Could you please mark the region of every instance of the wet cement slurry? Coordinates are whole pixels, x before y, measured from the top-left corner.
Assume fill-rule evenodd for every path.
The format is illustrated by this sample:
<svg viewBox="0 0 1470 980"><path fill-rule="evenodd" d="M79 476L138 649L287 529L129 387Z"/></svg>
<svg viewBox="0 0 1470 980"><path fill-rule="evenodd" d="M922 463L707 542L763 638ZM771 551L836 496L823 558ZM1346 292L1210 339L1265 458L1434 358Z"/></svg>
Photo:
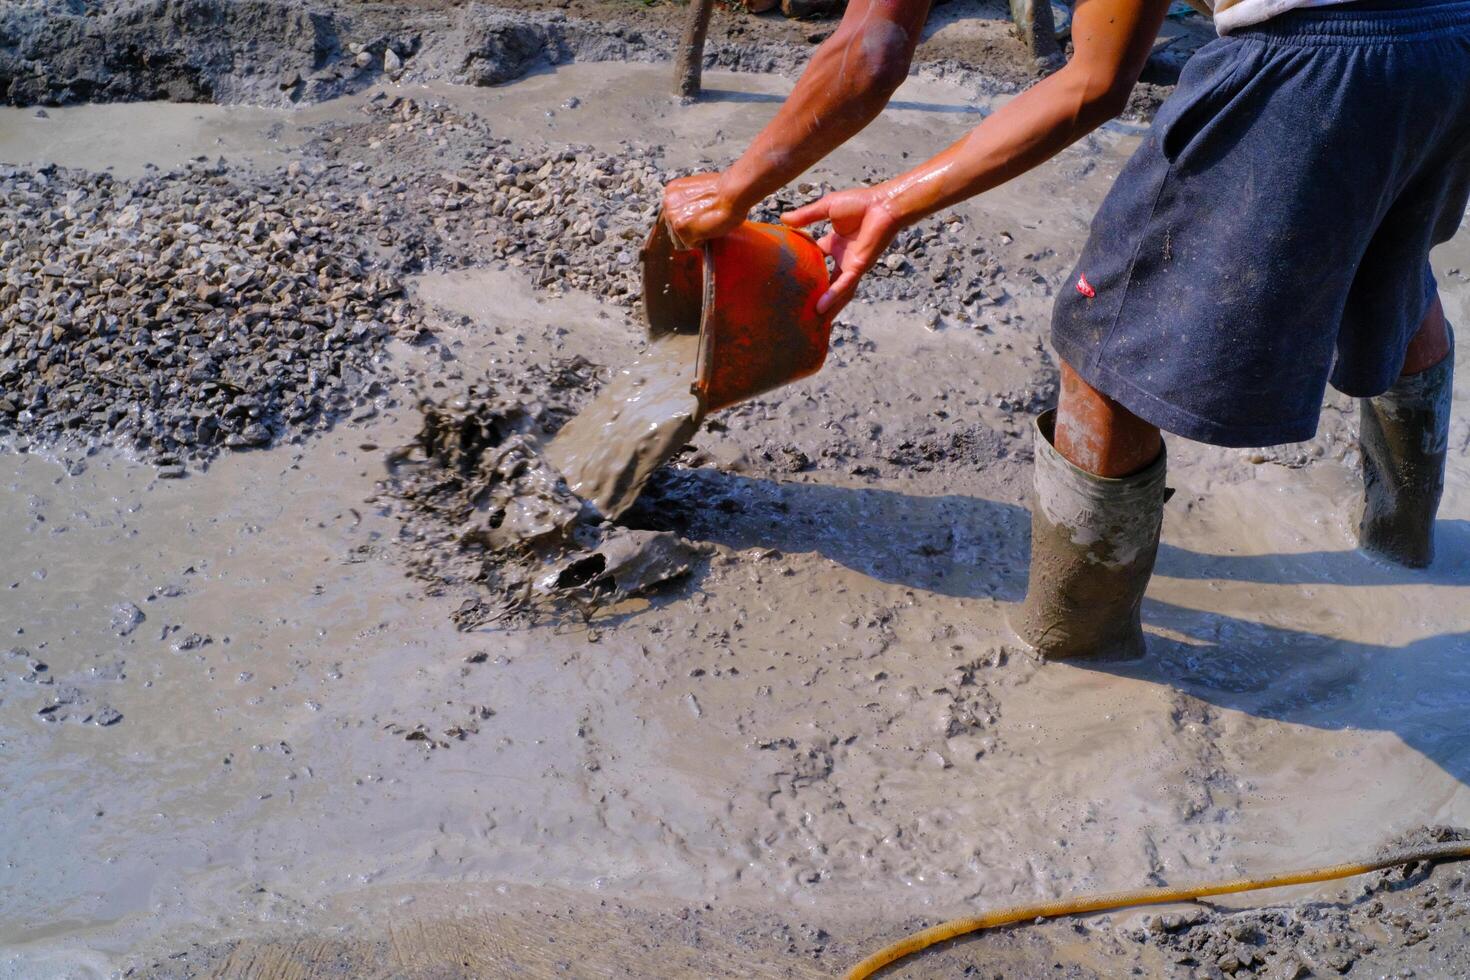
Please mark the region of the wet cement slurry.
<svg viewBox="0 0 1470 980"><path fill-rule="evenodd" d="M672 334L657 341L629 365L618 369L592 402L562 428L546 448L547 460L564 476L570 489L596 507L599 513L612 520L633 505L653 472L690 441L704 415L693 392L698 341L697 334Z"/></svg>
<svg viewBox="0 0 1470 980"><path fill-rule="evenodd" d="M482 915L507 934L543 928L586 963L617 963L620 928L630 928L655 973L830 973L869 942L982 905L1336 860L1425 823L1470 824L1470 488L1466 412L1456 418L1436 566L1420 574L1384 567L1352 552L1354 481L1347 401L1333 399L1317 443L1254 455L1174 444L1160 571L1147 599L1151 657L1132 666L1033 665L1006 642L1000 610L1024 588L1027 394L1052 376L1038 345L1050 300L1131 137L1111 130L960 213L1001 258L1006 298L976 327L902 299L854 304L822 374L716 417L634 520L664 524L719 551L683 588L605 611L599 621L457 633L448 618L463 597L431 594L403 575L395 517L369 505L385 448L406 441L418 419L404 408L295 446L229 456L179 482L109 453L68 469L36 452L0 454L0 880L0 976L101 976L130 965L150 975L205 973L277 936L308 932L391 964L423 953L405 930ZM417 93L481 111L504 137L609 144L641 125L669 146L669 167L725 158L773 111L781 80L711 73L711 103L675 111L661 95L662 69L607 64L571 67L494 90ZM413 289L438 319L434 344L398 355L447 392L461 376L579 354L614 368L641 348L641 329L620 309L583 294L549 297L513 266L429 273ZM835 182L896 168L972 123L959 90L912 81L900 107L817 175ZM1125 914L1076 934L1062 927L950 950L911 974L983 960L1012 976L1049 973L1052 962L1106 974ZM1435 257L1452 323L1470 315L1470 241L1465 231ZM1342 894L1326 886L1287 893L1298 900Z"/></svg>
<svg viewBox="0 0 1470 980"><path fill-rule="evenodd" d="M168 169L183 166L198 157L244 160L282 167L305 139L301 129L320 116L321 106L298 111L252 107L162 103L51 107L38 119L35 110L4 108L6 125L0 125L0 162L34 167L64 161L66 165L106 171L120 177L136 177L151 168Z"/></svg>

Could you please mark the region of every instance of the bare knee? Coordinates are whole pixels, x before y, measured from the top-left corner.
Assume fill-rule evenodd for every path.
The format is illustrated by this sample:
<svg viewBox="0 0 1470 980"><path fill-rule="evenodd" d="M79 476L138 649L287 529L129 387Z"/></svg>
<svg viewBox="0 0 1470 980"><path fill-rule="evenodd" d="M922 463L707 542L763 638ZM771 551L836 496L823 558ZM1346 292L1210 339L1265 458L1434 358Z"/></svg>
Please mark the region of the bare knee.
<svg viewBox="0 0 1470 980"><path fill-rule="evenodd" d="M1093 388L1063 361L1061 368L1061 387L1054 443L1058 452L1076 466L1097 476L1119 478L1138 472L1154 462L1162 449L1162 437L1159 429L1130 412L1119 403Z"/></svg>
<svg viewBox="0 0 1470 980"><path fill-rule="evenodd" d="M1441 362L1450 352L1450 339L1440 298L1436 295L1430 309L1409 343L1401 376L1409 376L1428 370Z"/></svg>

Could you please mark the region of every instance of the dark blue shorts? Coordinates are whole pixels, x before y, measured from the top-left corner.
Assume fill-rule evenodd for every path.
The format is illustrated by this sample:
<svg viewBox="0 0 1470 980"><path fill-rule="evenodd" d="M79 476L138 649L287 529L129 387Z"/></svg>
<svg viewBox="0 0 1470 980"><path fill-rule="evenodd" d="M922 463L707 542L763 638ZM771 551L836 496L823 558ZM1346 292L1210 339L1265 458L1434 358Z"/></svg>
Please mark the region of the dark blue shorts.
<svg viewBox="0 0 1470 980"><path fill-rule="evenodd" d="M1076 270L1055 304L1052 339L1057 352L1090 384L1165 431L1221 446L1263 446L1312 438L1327 382L1352 397L1379 395L1399 376L1407 345L1436 296L1428 251L1455 233L1470 197L1470 0L1413 6L1390 2L1373 7L1301 9L1207 44L1187 63L1176 91L1160 109L1144 143L1122 171L1098 213Z"/></svg>

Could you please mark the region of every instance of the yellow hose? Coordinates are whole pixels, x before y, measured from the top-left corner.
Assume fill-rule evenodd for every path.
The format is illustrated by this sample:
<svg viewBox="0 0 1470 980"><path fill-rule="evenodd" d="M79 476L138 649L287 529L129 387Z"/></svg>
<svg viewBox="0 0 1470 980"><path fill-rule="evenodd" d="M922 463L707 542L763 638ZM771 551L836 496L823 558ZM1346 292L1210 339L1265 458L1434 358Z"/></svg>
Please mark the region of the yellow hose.
<svg viewBox="0 0 1470 980"><path fill-rule="evenodd" d="M977 916L952 920L913 934L880 950L853 967L847 974L847 980L864 980L890 964L934 945L968 933L1029 920L1095 912L1133 906L1156 905L1253 890L1312 883L1344 878L1399 865L1423 861L1444 861L1470 858L1470 841L1452 841L1400 849L1371 860L1286 872L1259 878L1247 878L1183 887L1157 887L1110 893L1080 896L1073 899L1005 908Z"/></svg>

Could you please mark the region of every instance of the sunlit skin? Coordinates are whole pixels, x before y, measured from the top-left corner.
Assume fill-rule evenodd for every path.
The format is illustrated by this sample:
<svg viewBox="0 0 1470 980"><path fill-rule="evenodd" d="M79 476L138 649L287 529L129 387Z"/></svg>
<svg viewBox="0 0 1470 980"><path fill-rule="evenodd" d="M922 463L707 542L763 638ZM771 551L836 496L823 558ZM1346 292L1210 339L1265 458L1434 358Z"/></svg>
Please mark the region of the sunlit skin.
<svg viewBox="0 0 1470 980"><path fill-rule="evenodd" d="M1157 459L1162 448L1162 437L1159 429L1139 418L1112 399L1089 385L1064 361L1061 365L1060 391L1054 441L1057 451L1075 465L1097 476L1119 478L1143 470Z"/></svg>
<svg viewBox="0 0 1470 980"><path fill-rule="evenodd" d="M1080 0L1073 19L1074 54L1066 66L995 111L966 136L925 163L880 185L835 192L782 217L797 228L827 219L833 227L820 241L840 271L819 306L823 312L840 310L853 297L858 283L901 229L943 208L988 190L1040 164L1120 112L1146 60L1168 7L1168 0ZM665 212L674 235L688 247L734 229L756 202L792 180L875 119L907 72L929 5L927 0L860 1L850 4L837 31L819 49L783 107L738 160L723 173L699 174L670 182L665 192Z"/></svg>
<svg viewBox="0 0 1470 980"><path fill-rule="evenodd" d="M881 184L835 192L781 216L793 228L829 221L831 229L817 241L838 271L817 309L834 314L852 300L860 281L902 229L938 211L989 190L1039 165L1121 112L1149 54L1170 0L1079 0L1071 26L1075 50L1067 65L996 110L965 136L926 162ZM791 181L875 119L905 75L928 10L928 0L853 1L834 35L822 45L780 111L729 170L675 179L665 189L664 208L672 233L688 248L737 227L755 203ZM1057 450L1075 464L1100 476L1124 476L1150 465L1163 445L1159 430L1092 388L1064 363L1056 432ZM1429 368L1447 353L1448 342L1437 300L1410 348L1405 374Z"/></svg>
<svg viewBox="0 0 1470 980"><path fill-rule="evenodd" d="M670 181L664 192L664 213L675 238L689 248L736 228L755 204L796 177L861 130L879 114L906 75L929 8L929 0L851 0L836 32L818 47L806 69L780 110L735 163L723 173L702 173Z"/></svg>
<svg viewBox="0 0 1470 980"><path fill-rule="evenodd" d="M824 220L832 227L817 242L839 270L818 308L834 315L853 298L860 280L903 228L940 210L992 188L1040 164L1120 112L1146 60L1169 0L1080 0L1073 19L1074 54L1066 66L994 112L966 136L926 162L879 185L836 192L782 216L790 226L805 227ZM862 129L878 115L906 74L929 7L928 0L853 0L835 34L824 42L779 112L731 167L723 172L698 174L672 181L665 190L664 213L675 237L688 248L734 229L758 200L781 188ZM1110 475L1152 451L1134 470L1153 461L1161 444L1159 432L1096 392L1066 368L1058 431L1059 450L1080 466Z"/></svg>
<svg viewBox="0 0 1470 980"><path fill-rule="evenodd" d="M1168 6L1167 0L1084 0L1077 6L1073 26L1076 51L1066 66L998 109L967 135L931 159L909 171L879 185L836 192L782 216L787 223L801 228L821 220L831 221L831 232L821 240L822 247L833 257L840 271L818 309L840 310L853 297L859 280L874 264L899 231L929 215L991 189L1044 162L1120 112L1144 64Z"/></svg>
<svg viewBox="0 0 1470 980"><path fill-rule="evenodd" d="M1407 376L1421 373L1438 364L1449 355L1451 343L1440 298L1436 295L1424 320L1409 344L1401 374Z"/></svg>

